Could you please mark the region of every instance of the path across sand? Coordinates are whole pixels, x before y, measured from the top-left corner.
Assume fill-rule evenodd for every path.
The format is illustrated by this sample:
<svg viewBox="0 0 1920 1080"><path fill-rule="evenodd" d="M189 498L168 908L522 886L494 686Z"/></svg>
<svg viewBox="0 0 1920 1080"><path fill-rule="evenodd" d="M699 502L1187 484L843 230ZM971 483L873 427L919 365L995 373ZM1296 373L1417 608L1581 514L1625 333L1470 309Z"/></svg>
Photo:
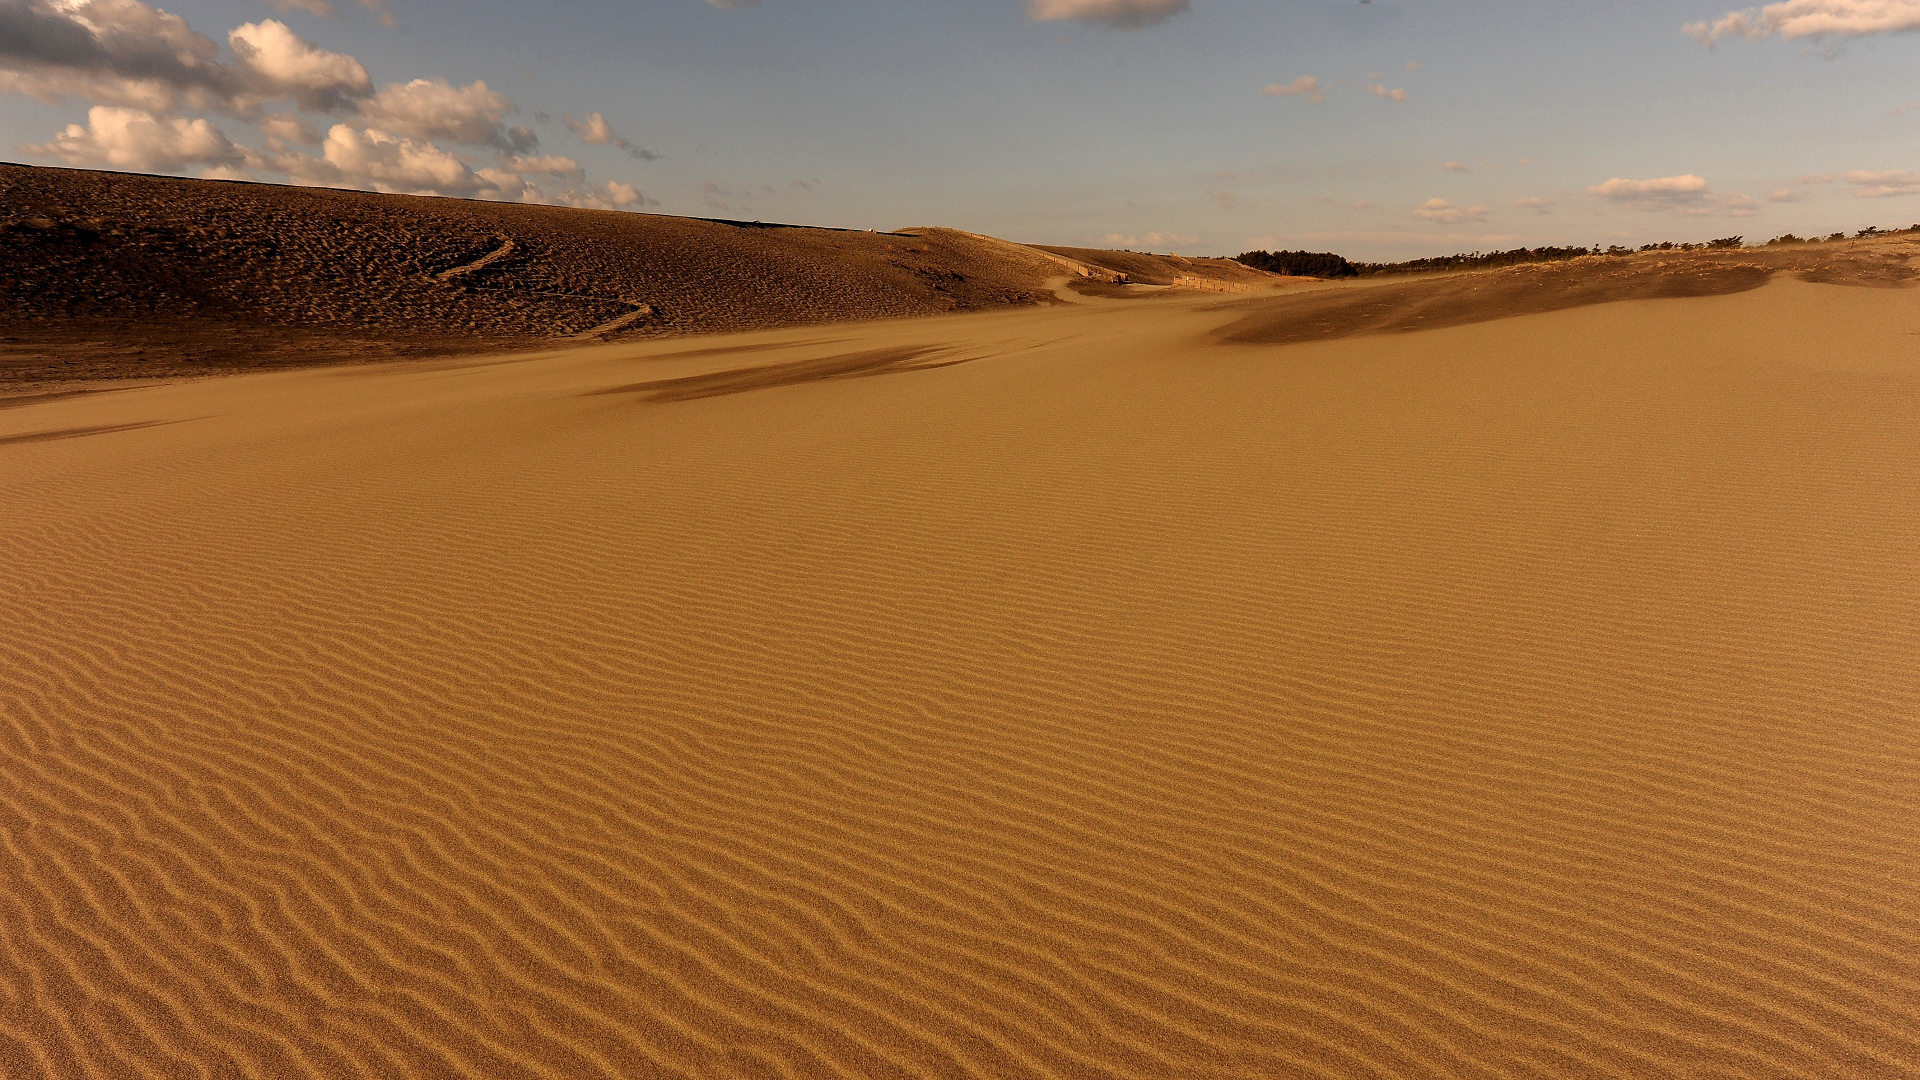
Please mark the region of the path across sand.
<svg viewBox="0 0 1920 1080"><path fill-rule="evenodd" d="M516 249L516 243L509 237L502 234L499 238L501 246L475 261L448 269L435 276L436 281L446 283L458 277L466 276L498 263L512 255Z"/></svg>

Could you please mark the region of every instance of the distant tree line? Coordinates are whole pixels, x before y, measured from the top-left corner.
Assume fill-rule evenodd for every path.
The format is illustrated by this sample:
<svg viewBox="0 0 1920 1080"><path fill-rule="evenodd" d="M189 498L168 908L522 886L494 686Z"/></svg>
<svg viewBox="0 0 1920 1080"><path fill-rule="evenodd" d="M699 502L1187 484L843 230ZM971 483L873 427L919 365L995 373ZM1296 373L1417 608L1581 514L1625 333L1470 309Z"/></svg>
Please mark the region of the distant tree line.
<svg viewBox="0 0 1920 1080"><path fill-rule="evenodd" d="M1493 268L1528 263L1559 261L1588 256L1620 256L1649 251L1682 251L1736 249L1745 246L1744 236L1732 236L1699 243L1663 243L1643 245L1637 248L1622 246L1516 248L1508 251L1466 253L1391 263L1356 263L1334 253L1297 251L1248 251L1234 257L1235 261L1260 270L1291 276L1332 278ZM1856 232L1857 239L1908 233L1920 233L1920 223L1907 230L1887 230L1871 227ZM1804 238L1787 234L1766 242L1767 247L1820 241L1818 237ZM1825 238L1829 242L1847 239L1846 233L1834 233Z"/></svg>
<svg viewBox="0 0 1920 1080"><path fill-rule="evenodd" d="M1863 228L1854 234L1855 238L1868 239L1880 236L1897 235L1905 233L1920 233L1920 223L1916 223L1906 230L1871 227ZM1791 233L1787 233L1767 241L1765 246L1777 246L1821 242L1821 238L1817 236L1803 238ZM1827 243L1847 239L1845 232L1835 232L1824 238Z"/></svg>
<svg viewBox="0 0 1920 1080"><path fill-rule="evenodd" d="M1332 253L1317 253L1302 251L1271 251L1257 250L1243 253L1233 258L1245 265L1264 271L1289 276L1328 278L1342 278L1358 276L1361 270L1343 257Z"/></svg>
<svg viewBox="0 0 1920 1080"><path fill-rule="evenodd" d="M1292 276L1339 278L1396 273L1410 273L1491 268L1526 263L1554 261L1607 253L1600 248L1570 247L1541 247L1492 252L1475 252L1392 263L1355 263L1337 254L1300 251L1251 251L1235 256L1235 260L1256 269ZM1622 253L1632 249L1615 249Z"/></svg>
<svg viewBox="0 0 1920 1080"><path fill-rule="evenodd" d="M1393 263L1360 263L1361 274L1411 273L1493 268L1528 263L1559 261L1600 253L1598 248L1572 247L1541 247L1537 248L1518 248L1507 251L1465 253Z"/></svg>

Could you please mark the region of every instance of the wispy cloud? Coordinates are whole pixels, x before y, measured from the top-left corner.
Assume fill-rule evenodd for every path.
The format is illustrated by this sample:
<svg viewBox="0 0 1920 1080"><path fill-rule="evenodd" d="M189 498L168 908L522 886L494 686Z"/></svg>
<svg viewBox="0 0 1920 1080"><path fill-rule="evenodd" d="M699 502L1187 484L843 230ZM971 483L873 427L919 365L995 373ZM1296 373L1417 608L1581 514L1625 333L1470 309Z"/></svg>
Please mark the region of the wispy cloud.
<svg viewBox="0 0 1920 1080"><path fill-rule="evenodd" d="M1920 0L1788 0L1780 3L1730 12L1716 20L1686 24L1681 31L1709 46L1730 36L1756 40L1776 35L1784 39L1867 36L1920 29Z"/></svg>
<svg viewBox="0 0 1920 1080"><path fill-rule="evenodd" d="M1318 77L1310 75L1302 75L1289 84L1269 84L1261 89L1261 95L1278 97L1291 96L1301 96L1311 103L1318 104L1325 102L1325 87Z"/></svg>
<svg viewBox="0 0 1920 1080"><path fill-rule="evenodd" d="M328 0L269 0L270 5L278 11L285 14L295 10L300 10L321 18L329 18L334 16L335 12Z"/></svg>
<svg viewBox="0 0 1920 1080"><path fill-rule="evenodd" d="M1367 92L1377 97L1394 102L1405 102L1408 98L1407 91L1403 89L1388 89L1384 83L1382 75L1376 73L1370 76L1366 88Z"/></svg>
<svg viewBox="0 0 1920 1080"><path fill-rule="evenodd" d="M1029 18L1038 22L1071 21L1123 30L1133 30L1155 25L1191 9L1191 0L1030 0L1028 7Z"/></svg>
<svg viewBox="0 0 1920 1080"><path fill-rule="evenodd" d="M1450 160L1442 163L1440 167L1445 171L1461 173L1466 173L1470 171L1470 167L1463 162L1455 160Z"/></svg>
<svg viewBox="0 0 1920 1080"><path fill-rule="evenodd" d="M1529 197L1514 201L1511 205L1516 208L1523 209L1530 209L1540 213L1548 213L1555 204L1553 200L1537 197Z"/></svg>
<svg viewBox="0 0 1920 1080"><path fill-rule="evenodd" d="M1856 170L1840 173L1839 179L1854 187L1853 196L1863 198L1878 198L1920 194L1920 172L1904 171L1877 171Z"/></svg>
<svg viewBox="0 0 1920 1080"><path fill-rule="evenodd" d="M283 13L295 10L301 10L322 18L333 18L336 13L329 0L268 0L271 6ZM386 0L358 0L361 5L377 15L385 26L391 28L396 25Z"/></svg>
<svg viewBox="0 0 1920 1080"><path fill-rule="evenodd" d="M1272 249L1292 247L1324 248L1350 244L1387 245L1404 250L1411 250L1414 246L1431 251L1432 245L1443 243L1479 247L1512 243L1523 239L1519 234L1478 233L1459 231L1437 232L1411 228L1403 229L1316 231L1291 234L1248 237L1243 241L1249 248Z"/></svg>
<svg viewBox="0 0 1920 1080"><path fill-rule="evenodd" d="M1482 205L1467 207L1458 207L1441 198L1434 198L1414 209L1413 216L1440 224L1457 224L1482 221L1486 219L1490 211L1489 207Z"/></svg>
<svg viewBox="0 0 1920 1080"><path fill-rule="evenodd" d="M583 144L591 146L610 145L624 151L637 160L650 161L658 159L659 155L652 151L636 145L616 132L601 113L594 112L578 118L570 114L564 116L564 125L579 138Z"/></svg>
<svg viewBox="0 0 1920 1080"><path fill-rule="evenodd" d="M1200 242L1198 237L1181 233L1156 231L1138 235L1111 233L1104 235L1096 241L1101 247L1125 249L1163 249L1171 251L1179 248L1196 246Z"/></svg>
<svg viewBox="0 0 1920 1080"><path fill-rule="evenodd" d="M702 183L703 204L708 208L724 212L735 212L736 206L727 200L737 197L737 193L712 180L708 180Z"/></svg>

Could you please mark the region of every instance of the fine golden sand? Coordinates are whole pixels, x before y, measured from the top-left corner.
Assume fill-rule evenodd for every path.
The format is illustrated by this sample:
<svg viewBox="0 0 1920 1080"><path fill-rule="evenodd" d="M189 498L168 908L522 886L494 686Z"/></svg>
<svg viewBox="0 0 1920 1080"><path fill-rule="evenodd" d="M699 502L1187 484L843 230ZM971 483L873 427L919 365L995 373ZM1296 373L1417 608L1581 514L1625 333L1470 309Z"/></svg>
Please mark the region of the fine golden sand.
<svg viewBox="0 0 1920 1080"><path fill-rule="evenodd" d="M1435 329L1267 345L1246 301L1168 291L1144 302L1070 294L1056 307L420 364L308 369L13 403L0 423L0 1074L20 1077L1903 1077L1920 1063L1920 293L1777 278L1720 295L1622 301Z"/></svg>

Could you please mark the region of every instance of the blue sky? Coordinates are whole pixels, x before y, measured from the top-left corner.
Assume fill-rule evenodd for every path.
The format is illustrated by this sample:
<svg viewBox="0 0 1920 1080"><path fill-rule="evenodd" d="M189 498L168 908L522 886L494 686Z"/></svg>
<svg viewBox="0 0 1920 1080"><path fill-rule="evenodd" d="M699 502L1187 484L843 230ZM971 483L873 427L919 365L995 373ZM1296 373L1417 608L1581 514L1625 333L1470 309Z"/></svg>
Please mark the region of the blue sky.
<svg viewBox="0 0 1920 1080"><path fill-rule="evenodd" d="M1727 1L1580 3L1197 0L772 0L726 7L702 0L648 0L642 4L403 0L178 0L167 23L140 0L0 0L0 136L14 160L557 202L861 228L941 224L1027 241L1228 254L1254 247L1305 247L1379 260L1500 246L1748 238L1920 222L1920 34L1920 0L1790 0L1742 14ZM172 58L146 55L160 39Z"/></svg>

